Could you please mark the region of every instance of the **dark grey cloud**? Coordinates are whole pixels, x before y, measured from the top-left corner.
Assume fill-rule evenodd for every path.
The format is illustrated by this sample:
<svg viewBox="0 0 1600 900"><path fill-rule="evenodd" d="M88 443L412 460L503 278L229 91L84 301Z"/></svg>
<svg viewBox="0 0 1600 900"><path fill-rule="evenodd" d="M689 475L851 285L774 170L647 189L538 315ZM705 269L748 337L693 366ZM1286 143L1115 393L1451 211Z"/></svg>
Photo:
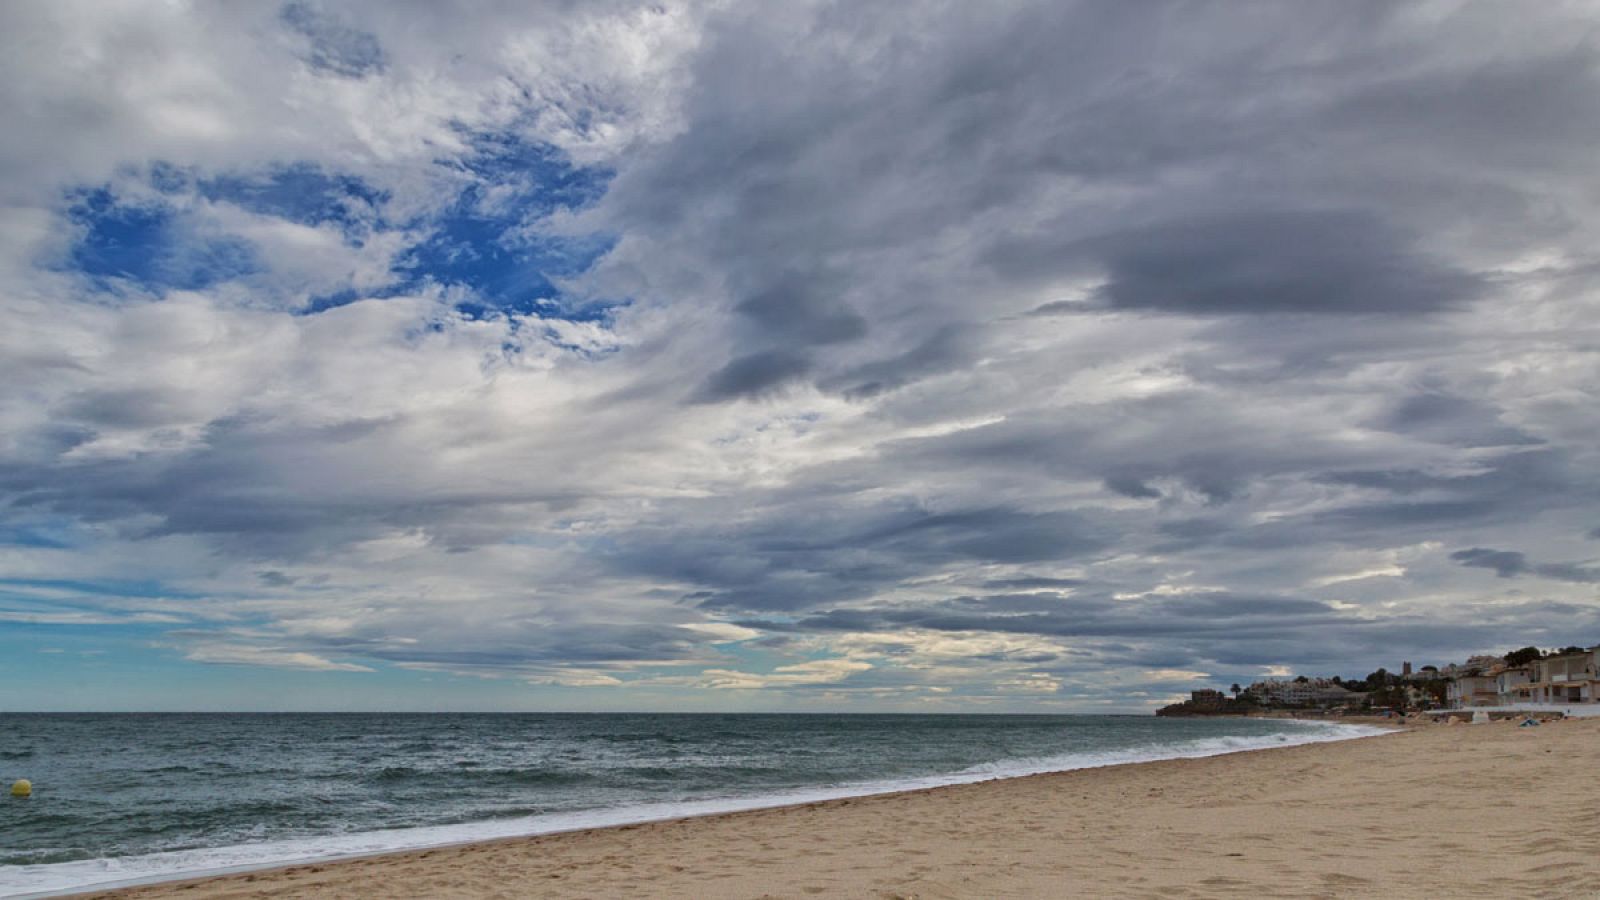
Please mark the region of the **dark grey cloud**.
<svg viewBox="0 0 1600 900"><path fill-rule="evenodd" d="M959 512L913 516L857 538L865 546L882 547L908 558L928 557L935 559L963 558L1004 563L1023 563L1073 558L1103 547L1104 540L1091 525L1075 514L1066 512L1034 513L999 507Z"/></svg>
<svg viewBox="0 0 1600 900"><path fill-rule="evenodd" d="M697 402L714 402L743 397L761 396L803 376L812 369L812 362L805 355L785 350L752 353L738 357L710 375L694 396Z"/></svg>
<svg viewBox="0 0 1600 900"><path fill-rule="evenodd" d="M272 587L290 587L299 580L276 570L267 570L256 573L262 584Z"/></svg>
<svg viewBox="0 0 1600 900"><path fill-rule="evenodd" d="M1084 583L1082 579L1053 577L1032 575L1021 575L1006 578L994 579L983 582L983 587L993 589L1011 589L1018 590L1048 588L1068 588L1077 586Z"/></svg>
<svg viewBox="0 0 1600 900"><path fill-rule="evenodd" d="M1531 563L1522 552L1479 548L1471 548L1452 553L1451 558L1464 566L1491 569L1501 578L1511 578L1528 575L1561 581L1587 584L1600 582L1600 567L1568 563Z"/></svg>
<svg viewBox="0 0 1600 900"><path fill-rule="evenodd" d="M749 320L759 333L775 336L791 344L828 344L855 339L864 336L868 326L863 318L827 292L826 287L804 282L797 277L788 282L781 282L735 304L735 311Z"/></svg>
<svg viewBox="0 0 1600 900"><path fill-rule="evenodd" d="M8 492L13 509L45 513L112 528L133 539L190 534L217 541L234 553L250 559L295 559L328 546L342 546L398 530L420 530L442 547L502 539L503 525L479 531L493 511L531 504L556 509L571 504L574 495L560 487L508 492L497 487L456 484L419 493L387 491L368 478L373 468L392 465L393 443L406 427L403 421L355 420L328 427L269 428L243 419L215 422L204 443L180 454L148 454L86 461L73 466L71 478L55 477L51 461L0 464L0 489Z"/></svg>
<svg viewBox="0 0 1600 900"><path fill-rule="evenodd" d="M80 423L89 429L104 427L154 427L171 425L189 420L194 413L186 407L185 398L175 392L140 388L83 392L73 397L62 411L62 417L66 420Z"/></svg>
<svg viewBox="0 0 1600 900"><path fill-rule="evenodd" d="M1092 247L1108 270L1109 280L1099 296L1114 308L1174 311L1200 315L1246 313L1423 313L1470 299L1478 289L1474 279L1414 255L1407 239L1375 216L1354 213L1278 211L1235 215L1155 227L1096 240Z"/></svg>
<svg viewBox="0 0 1600 900"><path fill-rule="evenodd" d="M1399 496L1372 501L1356 502L1309 517L1306 523L1314 528L1325 526L1384 529L1401 535L1420 525L1425 533L1429 529L1483 525L1499 528L1511 528L1542 510L1557 507L1576 509L1596 495L1594 489L1577 476L1574 459L1562 450L1527 450L1477 458L1476 471L1453 476L1402 473L1358 474L1354 481L1383 485ZM1349 479L1347 473L1328 477Z"/></svg>
<svg viewBox="0 0 1600 900"><path fill-rule="evenodd" d="M1098 302L1111 309L1169 312L1192 315L1291 314L1413 314L1430 312L1473 299L1482 290L1480 280L1417 253L1411 240L1372 212L1280 210L1215 214L1205 218L1152 225L1061 246L1042 241L1012 243L997 249L990 259L1002 271L1030 275L1091 265L1103 270L1107 282L1095 295ZM1054 303L1036 309L1035 313L1082 310L1081 306Z"/></svg>
<svg viewBox="0 0 1600 900"><path fill-rule="evenodd" d="M1600 137L1600 103L1592 89L1600 79L1596 53L1584 40L1553 40L1546 54L1520 59L1469 58L1441 70L1418 73L1397 71L1339 100L1327 111L1330 128L1368 134L1398 145L1439 147L1457 145L1460 153L1479 160L1530 169L1570 162L1575 148Z"/></svg>
<svg viewBox="0 0 1600 900"><path fill-rule="evenodd" d="M1466 566L1493 569L1500 578L1510 578L1529 571L1530 567L1523 553L1512 551L1501 551L1482 548L1473 548L1452 553L1451 558Z"/></svg>
<svg viewBox="0 0 1600 900"><path fill-rule="evenodd" d="M1477 446L1486 447L1540 444L1541 440L1520 429L1502 424L1500 411L1481 401L1442 392L1420 393L1400 400L1373 425L1379 427L1458 446Z"/></svg>
<svg viewBox="0 0 1600 900"><path fill-rule="evenodd" d="M1100 529L1076 514L1061 512L1042 514L1004 507L987 507L955 512L933 512L915 508L887 511L870 508L857 513L828 509L825 501L813 500L774 510L770 518L743 518L737 528L722 527L691 530L683 524L662 527L660 533L641 533L607 559L627 572L696 583L712 591L698 602L703 608L721 610L801 610L845 599L865 598L902 580L950 564L1020 564L1085 559L1107 545Z"/></svg>
<svg viewBox="0 0 1600 900"><path fill-rule="evenodd" d="M1290 547L1321 544L1354 547L1382 547L1431 540L1441 534L1467 530L1505 530L1558 509L1574 515L1595 497L1594 490L1575 479L1573 460L1564 452L1547 449L1506 452L1497 456L1475 456L1472 468L1457 474L1372 470L1317 472L1314 464L1289 476L1298 482L1356 488L1337 502L1298 514L1277 516L1267 523L1253 522L1230 510L1203 515L1173 514L1156 523L1155 532L1168 539L1155 547L1162 552L1190 551L1203 547L1231 547L1241 551L1282 552Z"/></svg>
<svg viewBox="0 0 1600 900"><path fill-rule="evenodd" d="M1104 482L1107 489L1117 494L1136 499L1156 499L1162 496L1161 492L1151 487L1143 480L1137 477L1125 475L1107 477Z"/></svg>
<svg viewBox="0 0 1600 900"><path fill-rule="evenodd" d="M1160 499L1163 483L1217 506L1248 494L1252 481L1313 468L1348 457L1335 448L1297 441L1294 434L1278 431L1277 423L1242 420L1238 410L1197 393L1176 391L1155 399L1131 399L1116 406L1078 408L1069 416L1029 409L1019 410L999 421L947 435L912 438L896 442L892 450L896 463L951 476L974 467L1005 467L1007 471L1035 473L1038 477L1097 480L1111 493L1136 499ZM1152 431L1167 437L1157 441L1146 440Z"/></svg>
<svg viewBox="0 0 1600 900"><path fill-rule="evenodd" d="M856 399L867 399L927 377L958 371L970 361L976 349L972 326L956 324L944 327L920 343L896 355L855 367L823 380L819 385L826 390L838 391Z"/></svg>
<svg viewBox="0 0 1600 900"><path fill-rule="evenodd" d="M1075 638L1160 640L1177 639L1207 643L1220 639L1253 639L1278 640L1323 629L1367 631L1374 624L1320 602L1289 597L1237 595L1223 592L1135 601L1117 600L1097 594L1056 597L1034 594L969 596L928 601L915 607L843 608L830 609L805 617L792 626L796 629L853 632L913 628L952 632L993 632ZM766 620L744 619L751 627L774 627Z"/></svg>
<svg viewBox="0 0 1600 900"><path fill-rule="evenodd" d="M1434 474L1411 470L1359 470L1327 473L1318 480L1331 484L1371 489L1393 494L1406 495L1448 487L1459 480Z"/></svg>

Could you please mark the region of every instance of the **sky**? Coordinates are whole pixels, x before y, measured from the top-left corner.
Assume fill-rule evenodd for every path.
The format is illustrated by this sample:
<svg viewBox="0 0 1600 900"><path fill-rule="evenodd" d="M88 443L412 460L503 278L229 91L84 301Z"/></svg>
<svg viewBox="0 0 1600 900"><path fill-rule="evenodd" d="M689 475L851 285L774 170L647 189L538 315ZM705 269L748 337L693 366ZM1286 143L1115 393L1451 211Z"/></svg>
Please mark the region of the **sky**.
<svg viewBox="0 0 1600 900"><path fill-rule="evenodd" d="M378 2L214 3L30 0L0 4L0 627L0 710L654 710L1147 712L1192 690L1284 674L1346 675L1520 647L1600 643L1600 7L1593 3L1317 2Z"/></svg>

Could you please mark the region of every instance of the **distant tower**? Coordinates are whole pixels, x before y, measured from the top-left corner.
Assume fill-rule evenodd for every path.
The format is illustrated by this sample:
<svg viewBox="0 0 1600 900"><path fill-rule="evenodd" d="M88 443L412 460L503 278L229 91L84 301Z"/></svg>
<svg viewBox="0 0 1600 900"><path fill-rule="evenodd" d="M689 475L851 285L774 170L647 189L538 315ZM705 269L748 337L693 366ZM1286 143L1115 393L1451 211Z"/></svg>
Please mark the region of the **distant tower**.
<svg viewBox="0 0 1600 900"><path fill-rule="evenodd" d="M1408 661L1402 663L1402 676L1410 676L1412 673L1412 663Z"/></svg>

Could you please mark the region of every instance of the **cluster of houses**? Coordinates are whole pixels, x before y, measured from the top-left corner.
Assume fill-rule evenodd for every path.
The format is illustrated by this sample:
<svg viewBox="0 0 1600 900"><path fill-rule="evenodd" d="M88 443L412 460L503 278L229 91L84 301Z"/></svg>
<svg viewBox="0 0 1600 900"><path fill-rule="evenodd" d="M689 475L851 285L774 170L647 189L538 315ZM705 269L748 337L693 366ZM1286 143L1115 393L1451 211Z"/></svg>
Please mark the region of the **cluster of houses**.
<svg viewBox="0 0 1600 900"><path fill-rule="evenodd" d="M1349 690L1342 685L1325 678L1300 680L1266 680L1253 683L1243 691L1263 706L1317 706L1332 707L1358 703L1365 697L1365 693Z"/></svg>
<svg viewBox="0 0 1600 900"><path fill-rule="evenodd" d="M1321 678L1312 679L1302 677L1291 680L1272 679L1255 682L1246 689L1234 684L1234 698L1216 689L1203 689L1191 691L1190 700L1164 708L1157 715L1213 715L1246 714L1264 709L1284 708L1293 709L1316 708L1327 709L1359 707L1369 698L1367 693L1352 690L1333 680Z"/></svg>
<svg viewBox="0 0 1600 900"><path fill-rule="evenodd" d="M1447 702L1453 708L1496 706L1590 704L1600 698L1600 647L1579 650L1575 648L1514 665L1501 658L1452 677L1447 686Z"/></svg>
<svg viewBox="0 0 1600 900"><path fill-rule="evenodd" d="M1500 656L1483 655L1441 668L1429 665L1413 670L1411 663L1403 663L1399 674L1380 670L1363 682L1343 682L1338 678L1263 679L1245 687L1233 685L1233 697L1214 689L1193 690L1190 701L1172 707L1173 714L1235 714L1253 708L1327 709L1398 708L1412 709L1523 708L1600 703L1600 646L1585 649L1576 647L1545 653L1531 647Z"/></svg>

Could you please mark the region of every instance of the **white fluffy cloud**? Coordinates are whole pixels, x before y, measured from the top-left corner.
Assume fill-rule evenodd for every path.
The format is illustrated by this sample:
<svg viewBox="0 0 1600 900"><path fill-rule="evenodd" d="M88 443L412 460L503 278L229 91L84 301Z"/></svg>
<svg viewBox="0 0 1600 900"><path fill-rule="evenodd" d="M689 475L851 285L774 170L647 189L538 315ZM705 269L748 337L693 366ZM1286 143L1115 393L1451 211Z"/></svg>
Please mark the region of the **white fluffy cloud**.
<svg viewBox="0 0 1600 900"><path fill-rule="evenodd" d="M167 616L191 661L355 672L391 665L603 690L760 688L801 697L1022 696L1092 704L1279 665L1355 670L1397 657L1590 640L1594 607L1597 346L1591 149L1600 133L1596 62L1572 30L1584 9L1322 4L1276 12L1159 4L882 7L604 4L216 6L17 4L0 11L0 318L0 567L14 580L0 613L65 624ZM161 278L90 271L85 245L116 261L137 227L160 232ZM534 260L494 275L552 295L503 307L466 261L521 254ZM360 185L308 214L309 193L263 201L285 170ZM143 593L27 593L24 583L155 583ZM556 259L587 240L602 249L573 269Z"/></svg>

